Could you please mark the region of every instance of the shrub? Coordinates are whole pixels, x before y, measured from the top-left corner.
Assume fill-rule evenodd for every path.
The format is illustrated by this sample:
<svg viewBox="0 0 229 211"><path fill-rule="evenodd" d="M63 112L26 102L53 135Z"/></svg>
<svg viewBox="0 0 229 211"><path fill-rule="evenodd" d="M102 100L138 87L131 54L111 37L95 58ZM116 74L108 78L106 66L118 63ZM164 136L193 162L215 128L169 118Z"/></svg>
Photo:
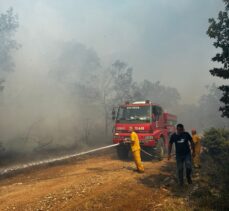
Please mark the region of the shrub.
<svg viewBox="0 0 229 211"><path fill-rule="evenodd" d="M216 206L222 206L222 209L229 209L229 206L227 202L229 195L229 129L220 129L212 128L207 131L205 131L202 143L203 143L204 151L201 156L204 158L205 167L203 170L205 177L209 177L209 183L214 189L218 190L218 202Z"/></svg>

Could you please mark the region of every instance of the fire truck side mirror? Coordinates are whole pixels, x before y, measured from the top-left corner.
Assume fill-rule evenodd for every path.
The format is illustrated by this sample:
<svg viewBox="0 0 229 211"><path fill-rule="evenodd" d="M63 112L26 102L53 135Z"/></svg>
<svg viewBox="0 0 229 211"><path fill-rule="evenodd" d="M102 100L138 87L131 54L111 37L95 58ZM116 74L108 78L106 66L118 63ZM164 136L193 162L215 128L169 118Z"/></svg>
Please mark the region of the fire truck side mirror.
<svg viewBox="0 0 229 211"><path fill-rule="evenodd" d="M115 120L116 113L114 108L113 107L112 114L112 120Z"/></svg>

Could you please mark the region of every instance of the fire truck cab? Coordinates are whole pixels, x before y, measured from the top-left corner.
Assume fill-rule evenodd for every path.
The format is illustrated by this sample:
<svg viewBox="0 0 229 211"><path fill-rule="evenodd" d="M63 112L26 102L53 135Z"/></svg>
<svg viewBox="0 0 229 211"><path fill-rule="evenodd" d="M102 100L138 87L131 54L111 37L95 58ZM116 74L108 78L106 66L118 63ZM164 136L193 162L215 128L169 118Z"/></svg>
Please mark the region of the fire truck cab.
<svg viewBox="0 0 229 211"><path fill-rule="evenodd" d="M113 143L120 143L117 148L117 153L120 159L124 159L128 158L130 148L129 144L124 144L125 140L130 140L130 127L134 128L139 137L141 148L158 158L160 160L163 158L167 148L170 135L175 131L175 126L177 122L177 117L164 111L161 105L155 104L148 100L144 101L135 102L131 103L127 102L125 104L118 106L116 110L114 108L112 112L112 117L114 121L113 136Z"/></svg>

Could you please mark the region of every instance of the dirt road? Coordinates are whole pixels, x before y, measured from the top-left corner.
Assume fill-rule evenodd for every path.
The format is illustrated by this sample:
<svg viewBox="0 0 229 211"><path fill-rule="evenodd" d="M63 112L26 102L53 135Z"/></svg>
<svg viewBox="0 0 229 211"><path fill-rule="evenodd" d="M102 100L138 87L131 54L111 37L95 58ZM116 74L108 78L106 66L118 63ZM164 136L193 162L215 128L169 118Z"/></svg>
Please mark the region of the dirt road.
<svg viewBox="0 0 229 211"><path fill-rule="evenodd" d="M184 190L180 190L177 186L174 180L175 174L174 162L160 161L146 161L144 164L146 171L144 174L139 174L133 171L135 165L130 161L121 161L116 158L114 151L110 154L99 154L79 160L75 160L63 164L35 169L6 178L0 179L0 210L80 210L167 210L192 210L188 201L188 192L191 187L186 185Z"/></svg>

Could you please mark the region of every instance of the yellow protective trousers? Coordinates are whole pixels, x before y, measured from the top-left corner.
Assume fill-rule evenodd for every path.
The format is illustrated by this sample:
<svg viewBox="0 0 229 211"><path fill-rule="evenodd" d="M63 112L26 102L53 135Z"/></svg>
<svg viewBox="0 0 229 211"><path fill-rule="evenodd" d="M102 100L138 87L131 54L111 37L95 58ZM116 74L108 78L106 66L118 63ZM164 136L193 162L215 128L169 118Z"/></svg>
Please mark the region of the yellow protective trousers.
<svg viewBox="0 0 229 211"><path fill-rule="evenodd" d="M132 152L134 160L135 163L138 171L140 172L144 172L144 167L141 161L140 150L137 150Z"/></svg>
<svg viewBox="0 0 229 211"><path fill-rule="evenodd" d="M200 165L200 154L199 153L195 154L195 157L193 158L194 164L195 167L199 167Z"/></svg>
<svg viewBox="0 0 229 211"><path fill-rule="evenodd" d="M193 158L194 166L196 167L200 167L200 158L201 146L199 142L195 144L195 157Z"/></svg>
<svg viewBox="0 0 229 211"><path fill-rule="evenodd" d="M196 167L200 167L200 160L201 144L201 139L199 135L196 134L192 136L195 147L195 157L193 158L194 166Z"/></svg>

